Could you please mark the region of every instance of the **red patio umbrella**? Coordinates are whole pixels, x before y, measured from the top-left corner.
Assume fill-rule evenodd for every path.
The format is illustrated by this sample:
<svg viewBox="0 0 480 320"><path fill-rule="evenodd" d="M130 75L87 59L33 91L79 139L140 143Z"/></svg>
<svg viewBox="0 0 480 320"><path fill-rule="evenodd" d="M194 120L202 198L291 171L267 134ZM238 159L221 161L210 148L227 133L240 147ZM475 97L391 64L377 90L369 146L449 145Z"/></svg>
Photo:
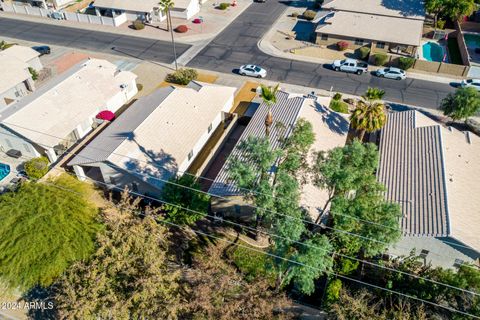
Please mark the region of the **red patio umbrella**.
<svg viewBox="0 0 480 320"><path fill-rule="evenodd" d="M105 111L102 111L96 115L96 119L111 121L115 119L115 114L112 112L108 110L103 110Z"/></svg>

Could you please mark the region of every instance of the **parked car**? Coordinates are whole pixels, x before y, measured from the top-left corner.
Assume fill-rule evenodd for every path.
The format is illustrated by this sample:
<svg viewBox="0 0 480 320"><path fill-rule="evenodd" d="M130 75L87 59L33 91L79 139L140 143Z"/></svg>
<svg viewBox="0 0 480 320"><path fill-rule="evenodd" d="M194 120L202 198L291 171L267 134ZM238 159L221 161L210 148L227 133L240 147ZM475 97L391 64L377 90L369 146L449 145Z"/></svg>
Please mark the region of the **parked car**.
<svg viewBox="0 0 480 320"><path fill-rule="evenodd" d="M239 74L245 76L250 76L259 78L263 78L266 77L267 73L268 72L264 69L258 66L254 65L242 65L239 69Z"/></svg>
<svg viewBox="0 0 480 320"><path fill-rule="evenodd" d="M50 14L49 17L56 20L65 20L65 19L64 15L60 12L54 12Z"/></svg>
<svg viewBox="0 0 480 320"><path fill-rule="evenodd" d="M40 53L40 55L50 54L51 52L51 50L49 46L34 46L31 48Z"/></svg>
<svg viewBox="0 0 480 320"><path fill-rule="evenodd" d="M374 73L379 77L387 78L391 79L400 80L406 79L406 72L403 70L398 68L394 68L390 67L391 68L383 68L379 69Z"/></svg>
<svg viewBox="0 0 480 320"><path fill-rule="evenodd" d="M469 79L467 80L462 80L460 86L464 88L466 87L470 87L474 88L479 91L480 91L480 80L478 79Z"/></svg>
<svg viewBox="0 0 480 320"><path fill-rule="evenodd" d="M363 73L368 71L368 64L363 62L358 61L353 59L345 59L343 60L335 60L332 64L332 68L336 71L341 71L355 73L359 75L363 74Z"/></svg>

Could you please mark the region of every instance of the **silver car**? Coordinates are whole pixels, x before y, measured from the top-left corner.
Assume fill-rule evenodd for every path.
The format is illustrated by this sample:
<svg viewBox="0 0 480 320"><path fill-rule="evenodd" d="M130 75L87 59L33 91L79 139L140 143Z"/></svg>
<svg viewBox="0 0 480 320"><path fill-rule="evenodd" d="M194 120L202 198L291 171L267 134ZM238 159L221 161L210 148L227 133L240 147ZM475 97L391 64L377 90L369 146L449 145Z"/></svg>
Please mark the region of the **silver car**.
<svg viewBox="0 0 480 320"><path fill-rule="evenodd" d="M268 72L264 69L258 66L254 65L242 65L239 69L239 74L245 76L250 76L258 78L262 78L266 77L267 73Z"/></svg>
<svg viewBox="0 0 480 320"><path fill-rule="evenodd" d="M461 84L461 87L470 87L474 88L479 91L480 91L480 80L476 79L470 79L466 80L462 80Z"/></svg>
<svg viewBox="0 0 480 320"><path fill-rule="evenodd" d="M390 79L401 80L406 79L406 73L405 71L398 68L394 68L390 67L391 68L386 68L378 69L375 74L379 77L389 78Z"/></svg>

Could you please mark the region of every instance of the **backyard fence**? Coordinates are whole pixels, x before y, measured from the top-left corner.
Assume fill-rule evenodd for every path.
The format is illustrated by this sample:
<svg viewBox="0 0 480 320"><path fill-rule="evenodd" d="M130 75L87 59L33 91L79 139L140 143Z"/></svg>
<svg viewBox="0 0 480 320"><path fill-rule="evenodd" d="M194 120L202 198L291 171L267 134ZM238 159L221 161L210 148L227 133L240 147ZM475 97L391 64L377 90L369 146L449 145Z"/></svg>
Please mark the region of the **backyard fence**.
<svg viewBox="0 0 480 320"><path fill-rule="evenodd" d="M125 13L123 13L114 17L107 17L91 15L79 13L58 11L62 16L66 20L94 24L112 26L119 26L127 21L127 17ZM10 12L18 14L22 14L31 15L48 18L52 13L57 11L49 9L45 9L36 7L26 6L11 4L0 2L2 7L5 12Z"/></svg>

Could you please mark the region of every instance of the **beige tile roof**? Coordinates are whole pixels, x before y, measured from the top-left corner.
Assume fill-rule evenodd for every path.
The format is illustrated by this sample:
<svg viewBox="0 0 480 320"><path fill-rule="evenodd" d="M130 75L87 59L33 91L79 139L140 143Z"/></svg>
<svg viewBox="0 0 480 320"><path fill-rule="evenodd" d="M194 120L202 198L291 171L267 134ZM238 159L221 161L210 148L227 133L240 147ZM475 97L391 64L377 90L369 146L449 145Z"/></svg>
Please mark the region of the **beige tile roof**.
<svg viewBox="0 0 480 320"><path fill-rule="evenodd" d="M402 208L403 217L401 223L405 235L444 237L448 235L480 252L480 238L478 234L480 227L480 197L474 196L480 193L480 162L477 157L480 153L480 138L472 134L444 127L417 111L408 111L390 114L386 125L382 131L380 141L380 163L377 177L387 188L387 199L398 202Z"/></svg>
<svg viewBox="0 0 480 320"><path fill-rule="evenodd" d="M360 1L348 0L326 0L322 7L327 10L333 9L334 10L355 12L362 13L367 13L388 16L423 20L425 16L424 1L418 0L364 0Z"/></svg>
<svg viewBox="0 0 480 320"><path fill-rule="evenodd" d="M369 14L340 11L335 13L332 17L326 19L324 23L318 24L316 31L318 33L370 40L408 45L419 46L423 29L423 20L414 20Z"/></svg>
<svg viewBox="0 0 480 320"><path fill-rule="evenodd" d="M40 56L40 53L32 49L33 48L18 45L14 45L14 46L8 48L2 51L0 51L0 55L7 55L18 59L24 62L27 62L35 58Z"/></svg>
<svg viewBox="0 0 480 320"><path fill-rule="evenodd" d="M19 59L10 56L2 55L2 52L0 50L0 95L22 82L30 78L31 76L28 70L28 65L24 62Z"/></svg>
<svg viewBox="0 0 480 320"><path fill-rule="evenodd" d="M348 115L334 112L327 108L331 99L328 97L319 97L316 102L312 99L305 103L300 113L299 117L308 120L312 125L316 139L310 150L308 159L310 164L313 164L314 158L314 152L323 151L327 151L337 147L345 145L347 135L349 127L349 122ZM312 181L308 181L304 186L302 190L301 201L301 205L307 209L313 219L316 219L328 199L328 194L326 190L320 189L314 186Z"/></svg>
<svg viewBox="0 0 480 320"><path fill-rule="evenodd" d="M77 65L62 75L54 79L20 101L8 108L4 113L0 114L0 121L4 124L32 141L53 147L63 140L56 137L66 137L80 124L100 111L108 108L107 104L110 99L121 91L120 85L133 81L137 77L133 73L124 71L118 72L115 65L105 60L95 59L89 59ZM30 129L30 130L20 128L23 127Z"/></svg>
<svg viewBox="0 0 480 320"><path fill-rule="evenodd" d="M166 97L162 97L158 102L157 106L133 132L132 137L122 142L108 158L109 162L126 169L132 169L132 160L124 157L126 155L137 160L135 162L136 170L149 172L154 175L157 171L157 167L163 167L174 164L178 168L187 158L189 153L206 132L209 126L221 111L228 112L233 102L233 96L237 88L212 85L198 87L198 91L192 88L177 88ZM176 171L173 166L170 171ZM169 165L167 160L171 160Z"/></svg>

